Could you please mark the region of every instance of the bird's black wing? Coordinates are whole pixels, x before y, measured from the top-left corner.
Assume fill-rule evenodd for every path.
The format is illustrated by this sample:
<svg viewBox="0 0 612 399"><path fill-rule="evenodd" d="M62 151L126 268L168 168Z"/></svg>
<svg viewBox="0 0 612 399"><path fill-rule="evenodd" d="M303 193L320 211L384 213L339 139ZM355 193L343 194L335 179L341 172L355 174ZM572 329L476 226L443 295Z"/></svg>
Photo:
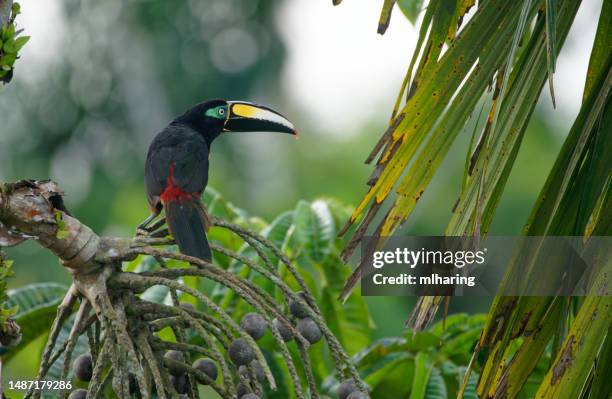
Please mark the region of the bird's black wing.
<svg viewBox="0 0 612 399"><path fill-rule="evenodd" d="M208 159L208 148L206 142L202 136L193 130L181 125L170 125L157 135L150 146L145 165L145 182L148 200L152 209L158 209L160 202L160 196L167 187L171 170L173 184L185 192L190 194L201 193L207 185L209 164Z"/></svg>

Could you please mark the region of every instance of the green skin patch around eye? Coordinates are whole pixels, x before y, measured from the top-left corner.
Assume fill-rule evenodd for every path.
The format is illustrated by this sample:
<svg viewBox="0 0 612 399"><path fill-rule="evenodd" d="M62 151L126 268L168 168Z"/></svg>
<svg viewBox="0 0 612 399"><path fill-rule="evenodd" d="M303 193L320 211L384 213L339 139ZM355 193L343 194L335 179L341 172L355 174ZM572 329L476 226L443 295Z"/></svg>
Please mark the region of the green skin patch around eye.
<svg viewBox="0 0 612 399"><path fill-rule="evenodd" d="M227 106L223 105L214 108L208 109L205 114L207 116L219 119L225 119L227 114Z"/></svg>

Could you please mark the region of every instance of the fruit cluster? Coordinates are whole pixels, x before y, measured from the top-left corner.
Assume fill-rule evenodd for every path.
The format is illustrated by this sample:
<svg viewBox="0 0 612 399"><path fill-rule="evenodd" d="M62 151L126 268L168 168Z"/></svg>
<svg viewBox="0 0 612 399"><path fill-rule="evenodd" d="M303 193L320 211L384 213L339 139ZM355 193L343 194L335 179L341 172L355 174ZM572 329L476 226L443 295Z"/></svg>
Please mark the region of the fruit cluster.
<svg viewBox="0 0 612 399"><path fill-rule="evenodd" d="M251 344L245 338L235 338L229 345L227 349L227 356L238 369L239 382L236 387L238 399L261 399L261 384L267 378L263 369ZM315 344L322 339L323 333L315 321L309 316L313 310L308 308L306 295L302 291L298 295L301 300L290 300L288 306L291 316L286 320L275 318L272 322L272 327L277 330L284 342L290 342L295 338L292 330L297 332L311 344ZM166 350L164 358L170 378L170 382L181 398L188 398L188 393L190 389L190 377L184 368L172 367L176 364L187 364L189 353L177 350ZM198 384L207 385L216 382L220 374L216 363L213 359L206 357L200 357L191 363L191 367L201 373L197 375L191 380ZM261 314L254 312L243 314L239 327L257 342L264 337L268 326L266 320ZM93 360L91 354L87 353L76 358L73 364L73 372L78 381L87 382L91 381L93 373ZM368 398L367 394L360 392L354 380L350 379L343 382L338 389L338 399L363 399ZM88 390L80 388L70 394L69 399L85 399ZM130 394L136 395L139 389L135 376L129 375ZM195 311L195 307L189 303L181 303L181 308L190 311ZM288 320L295 320L294 324Z"/></svg>

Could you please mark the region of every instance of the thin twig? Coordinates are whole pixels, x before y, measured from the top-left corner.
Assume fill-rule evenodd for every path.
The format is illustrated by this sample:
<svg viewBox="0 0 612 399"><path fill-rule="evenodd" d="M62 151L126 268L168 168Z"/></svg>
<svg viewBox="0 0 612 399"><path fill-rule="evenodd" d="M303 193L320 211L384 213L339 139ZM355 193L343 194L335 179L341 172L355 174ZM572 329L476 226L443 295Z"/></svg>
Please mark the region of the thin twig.
<svg viewBox="0 0 612 399"><path fill-rule="evenodd" d="M112 346L111 340L105 339L103 343L98 357L94 367L91 380L88 386L88 391L86 399L93 399L99 397L99 392L102 388L104 384L102 377L104 370L108 362L110 357L110 353Z"/></svg>
<svg viewBox="0 0 612 399"><path fill-rule="evenodd" d="M83 300L80 305L75 317L74 322L67 340L66 350L64 352L64 362L60 377L60 381L66 381L70 367L72 355L82 331L82 324L86 322L85 318L86 318L91 310L91 306L89 302L85 300ZM62 399L66 397L69 391L65 390L59 395Z"/></svg>
<svg viewBox="0 0 612 399"><path fill-rule="evenodd" d="M50 367L49 360L51 356L61 329L64 323L70 314L77 297L77 291L76 286L72 284L58 307L56 316L53 322L45 348L41 357L41 361L39 371L37 378L38 382L44 376ZM34 383L23 398L25 399L30 398L34 392ZM40 397L40 393L34 395L35 398Z"/></svg>
<svg viewBox="0 0 612 399"><path fill-rule="evenodd" d="M166 399L164 382L153 351L148 342L147 334L144 330L140 330L134 340L135 344L138 348L143 357L144 362L151 373L158 396L161 399Z"/></svg>

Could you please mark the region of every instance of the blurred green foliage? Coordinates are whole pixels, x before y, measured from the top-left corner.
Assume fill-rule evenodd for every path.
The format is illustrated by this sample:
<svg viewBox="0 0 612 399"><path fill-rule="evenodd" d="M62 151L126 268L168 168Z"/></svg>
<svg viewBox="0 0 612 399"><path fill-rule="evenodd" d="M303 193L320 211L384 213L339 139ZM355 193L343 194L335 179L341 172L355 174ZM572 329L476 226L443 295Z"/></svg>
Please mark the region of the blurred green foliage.
<svg viewBox="0 0 612 399"><path fill-rule="evenodd" d="M465 372L465 367L469 362L474 345L479 335L485 319L484 315L455 314L447 318L446 322L438 322L425 331L413 334L410 330L399 336L384 338L376 341L356 355L354 359L361 375L372 390L371 397L379 399L389 399L401 397L436 399L456 397ZM470 384L465 393L465 399L477 398L475 390L476 375L472 375ZM324 385L334 386L336 381L331 377Z"/></svg>

